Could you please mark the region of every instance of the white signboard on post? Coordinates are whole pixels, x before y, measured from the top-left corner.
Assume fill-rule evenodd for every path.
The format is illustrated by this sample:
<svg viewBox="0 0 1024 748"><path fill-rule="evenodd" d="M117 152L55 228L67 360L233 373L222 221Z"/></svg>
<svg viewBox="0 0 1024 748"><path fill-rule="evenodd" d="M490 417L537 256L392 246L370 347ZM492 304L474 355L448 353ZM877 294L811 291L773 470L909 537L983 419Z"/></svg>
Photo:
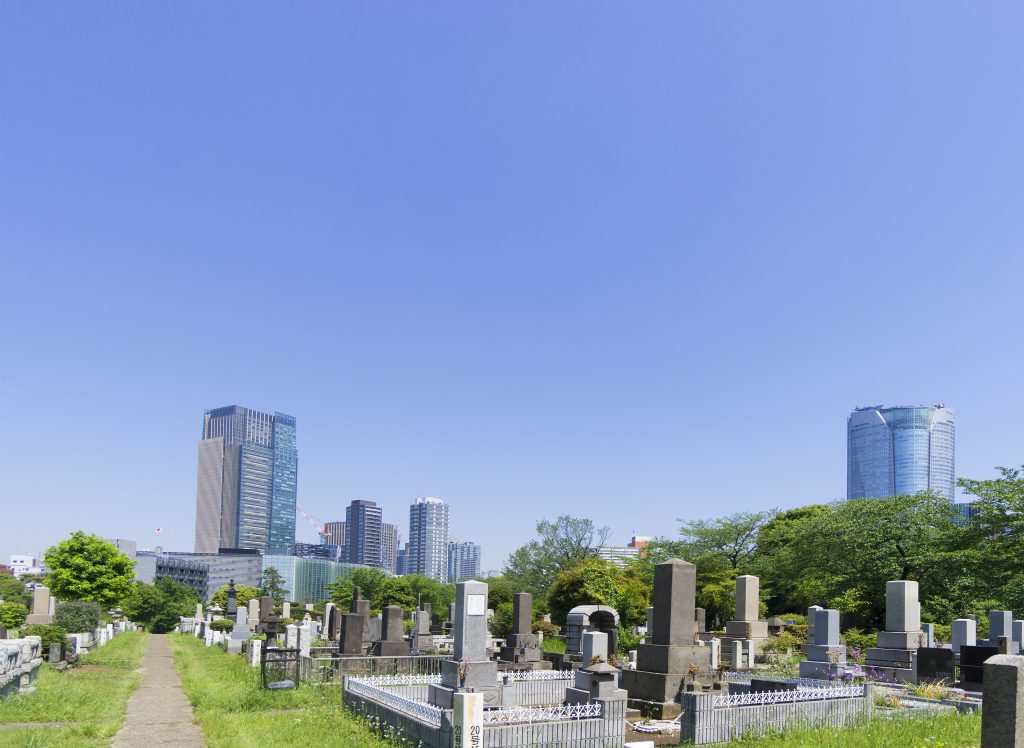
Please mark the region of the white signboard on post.
<svg viewBox="0 0 1024 748"><path fill-rule="evenodd" d="M482 693L470 693L458 692L453 695L453 748L480 748L483 744L482 738L484 697Z"/></svg>

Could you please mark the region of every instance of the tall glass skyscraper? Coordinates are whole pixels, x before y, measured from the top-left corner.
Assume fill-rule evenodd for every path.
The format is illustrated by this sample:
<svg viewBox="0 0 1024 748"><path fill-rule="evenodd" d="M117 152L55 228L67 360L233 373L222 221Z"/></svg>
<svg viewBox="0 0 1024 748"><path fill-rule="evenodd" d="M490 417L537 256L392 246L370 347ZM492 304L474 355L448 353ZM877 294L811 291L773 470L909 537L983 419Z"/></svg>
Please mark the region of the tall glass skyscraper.
<svg viewBox="0 0 1024 748"><path fill-rule="evenodd" d="M269 547L295 544L297 457L294 418L281 413L269 414L237 406L229 406L205 412L199 450L197 488L195 549L197 553L217 553L220 548L239 548L266 551Z"/></svg>
<svg viewBox="0 0 1024 748"><path fill-rule="evenodd" d="M942 405L909 407L872 407L856 409L848 418L848 499L865 498L882 498L895 495L912 495L929 490L953 503L955 486L955 432L954 411Z"/></svg>
<svg viewBox="0 0 1024 748"><path fill-rule="evenodd" d="M346 548L344 560L351 563L380 567L382 562L382 510L375 502L364 500L353 500L346 509Z"/></svg>
<svg viewBox="0 0 1024 748"><path fill-rule="evenodd" d="M479 545L470 541L460 542L456 540L451 540L448 547L448 582L453 583L480 578L481 566L481 549Z"/></svg>
<svg viewBox="0 0 1024 748"><path fill-rule="evenodd" d="M439 499L431 497L418 498L410 508L410 529L409 533L407 567L406 574L421 574L446 583L448 570L447 557L449 537L449 506Z"/></svg>

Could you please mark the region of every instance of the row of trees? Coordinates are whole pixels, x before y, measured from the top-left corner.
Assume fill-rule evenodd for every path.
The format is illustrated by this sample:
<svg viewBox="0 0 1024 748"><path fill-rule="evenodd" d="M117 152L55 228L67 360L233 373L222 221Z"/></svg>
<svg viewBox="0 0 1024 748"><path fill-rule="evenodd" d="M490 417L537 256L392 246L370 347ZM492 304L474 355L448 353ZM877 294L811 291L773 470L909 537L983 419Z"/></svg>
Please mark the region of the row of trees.
<svg viewBox="0 0 1024 748"><path fill-rule="evenodd" d="M765 614L798 614L814 603L843 610L852 626L879 627L884 621L885 581L898 579L919 581L924 619L944 624L969 613L980 614L996 608L1024 611L1024 557L1019 550L1024 534L1024 469L998 468L998 479L958 481L963 492L974 497L975 517L965 521L944 499L930 494L816 504L785 511L738 513L709 520L680 521L678 537L654 539L644 557L620 568L597 558L593 549L607 540L608 528L597 528L591 520L564 516L537 524L538 538L513 552L497 585L534 593L536 609L549 611L555 623L562 623L568 610L579 604L608 604L617 609L624 624L641 623L649 603L655 564L676 556L698 565L697 605L706 609L711 619L723 623L735 614L735 577L743 573L760 576Z"/></svg>

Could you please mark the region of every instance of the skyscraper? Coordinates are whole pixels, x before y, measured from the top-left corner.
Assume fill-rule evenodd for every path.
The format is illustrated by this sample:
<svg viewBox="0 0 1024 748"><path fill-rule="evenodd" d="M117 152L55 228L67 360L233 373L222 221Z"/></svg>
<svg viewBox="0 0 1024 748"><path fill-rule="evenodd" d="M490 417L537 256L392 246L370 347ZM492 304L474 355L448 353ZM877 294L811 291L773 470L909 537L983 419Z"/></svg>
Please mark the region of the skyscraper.
<svg viewBox="0 0 1024 748"><path fill-rule="evenodd" d="M480 578L481 568L481 550L478 544L468 541L461 542L453 540L448 543L448 582L453 583Z"/></svg>
<svg viewBox="0 0 1024 748"><path fill-rule="evenodd" d="M381 542L382 567L387 570L393 573L396 571L397 559L397 555L400 542L400 536L397 524L387 523L382 523Z"/></svg>
<svg viewBox="0 0 1024 748"><path fill-rule="evenodd" d="M195 549L197 553L217 553L220 548L237 548L266 550L271 546L287 545L295 543L297 456L294 417L279 413L270 414L236 406L205 411L198 455Z"/></svg>
<svg viewBox="0 0 1024 748"><path fill-rule="evenodd" d="M955 434L954 411L942 405L909 407L869 407L856 409L848 418L848 499L865 498L881 498L896 495L912 495L929 490L953 503L955 482Z"/></svg>
<svg viewBox="0 0 1024 748"><path fill-rule="evenodd" d="M381 534L382 530L381 508L374 501L354 500L346 509L346 534L347 562L380 567L382 562Z"/></svg>
<svg viewBox="0 0 1024 748"><path fill-rule="evenodd" d="M326 543L336 546L340 548L346 545L346 523L343 521L325 522L322 535L326 539Z"/></svg>
<svg viewBox="0 0 1024 748"><path fill-rule="evenodd" d="M428 576L443 582L447 581L447 556L449 517L449 506L439 499L431 497L417 498L410 508L410 519L408 564L407 573Z"/></svg>

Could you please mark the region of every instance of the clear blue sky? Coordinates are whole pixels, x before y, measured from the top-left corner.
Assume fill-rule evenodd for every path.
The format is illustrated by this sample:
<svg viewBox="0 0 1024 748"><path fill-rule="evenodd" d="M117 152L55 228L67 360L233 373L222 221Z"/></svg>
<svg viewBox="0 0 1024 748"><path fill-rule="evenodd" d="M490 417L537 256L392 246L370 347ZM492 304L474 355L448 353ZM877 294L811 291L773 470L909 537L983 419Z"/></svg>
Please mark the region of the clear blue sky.
<svg viewBox="0 0 1024 748"><path fill-rule="evenodd" d="M614 539L675 533L677 519L829 500L845 493L845 418L855 405L945 403L957 409L957 474L986 478L996 464L1022 464L1021 295L1024 184L1023 7L1009 2L784 3L587 2L62 3L7 2L0 5L0 306L0 556L43 548L76 528L149 542L160 525L164 547L189 550L193 540L196 447L203 409L233 403L298 417L300 506L321 519L338 519L351 498L375 499L405 527L413 498L433 494L451 503L453 534L483 543L485 568L499 568L508 552L531 538L535 520L568 512L614 526Z"/></svg>

